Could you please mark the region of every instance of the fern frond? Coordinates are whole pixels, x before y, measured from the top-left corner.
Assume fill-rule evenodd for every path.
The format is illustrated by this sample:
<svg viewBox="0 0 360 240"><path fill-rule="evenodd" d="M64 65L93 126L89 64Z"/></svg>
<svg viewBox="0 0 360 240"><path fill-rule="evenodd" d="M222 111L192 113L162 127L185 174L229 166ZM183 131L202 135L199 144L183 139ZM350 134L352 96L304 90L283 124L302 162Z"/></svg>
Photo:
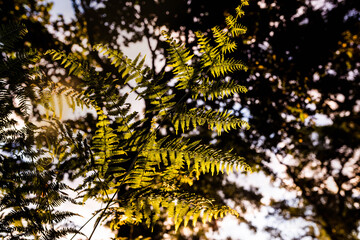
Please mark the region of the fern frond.
<svg viewBox="0 0 360 240"><path fill-rule="evenodd" d="M226 165L227 173L234 167L239 170L240 169L247 171L252 171L249 165L245 163L244 158L224 151L213 149L207 146L199 144L198 141L190 143L181 139L176 139L170 140L166 137L157 142L157 143L145 149L143 154L153 163L152 168L163 166L166 167L161 174L162 179L169 183L174 180L174 177L184 174L185 166L186 165L188 169L195 173L197 178L201 173L205 174L210 172L214 174L216 168L216 172L223 171Z"/></svg>
<svg viewBox="0 0 360 240"><path fill-rule="evenodd" d="M246 6L250 5L249 4L248 0L241 0L241 4L240 5L241 7Z"/></svg>
<svg viewBox="0 0 360 240"><path fill-rule="evenodd" d="M114 157L115 157L117 162L121 162L125 160L117 157L127 153L119 146L119 140L115 132L110 126L110 122L107 116L103 112L103 111L97 108L98 118L97 129L93 138L93 145L92 149L95 155L95 164L101 168L99 172L101 177L104 177L108 169L109 163L115 160Z"/></svg>
<svg viewBox="0 0 360 240"><path fill-rule="evenodd" d="M198 31L198 32L195 33L199 44L200 49L200 53L202 53L201 59L201 63L202 63L204 67L210 67L210 68L218 62L221 57L220 52L217 48L215 48L210 45L210 41L203 33Z"/></svg>
<svg viewBox="0 0 360 240"><path fill-rule="evenodd" d="M9 23L0 25L0 50L3 51L8 51L14 48L15 46L14 44L17 40L22 38L28 31L25 25L19 23L13 22Z"/></svg>
<svg viewBox="0 0 360 240"><path fill-rule="evenodd" d="M94 48L105 56L111 60L111 64L115 66L122 75L121 75L125 84L134 79L138 83L142 82L142 81L149 71L149 68L144 66L145 60L145 55L139 62L140 56L140 52L134 60L132 60L127 57L119 50L111 49L103 45L99 44L94 47Z"/></svg>
<svg viewBox="0 0 360 240"><path fill-rule="evenodd" d="M37 127L27 121L27 106L29 101L37 98L35 88L47 82L39 78L43 76L36 66L30 66L38 63L39 55L34 51L15 53L11 41L16 40L26 33L26 29L21 25L14 24L0 27L0 48L2 55L0 62L0 98L2 103L0 117L0 183L1 187L0 208L0 235L5 239L37 239L41 236L45 236L56 228L57 235L53 235L45 239L57 239L72 230L62 227L58 224L74 214L70 212L55 211L54 208L67 201L76 202L63 191L69 189L65 183L59 181L59 169L54 170L56 167L52 157L44 156L50 150L49 146L36 147L45 142L40 140L50 137L46 134L47 126ZM15 127L15 121L8 117L10 113L14 113L24 120L26 126L20 129ZM12 101L17 100L16 106ZM4 92L2 86L6 86Z"/></svg>
<svg viewBox="0 0 360 240"><path fill-rule="evenodd" d="M196 36L199 42L200 52L203 53L201 61L204 67L209 67L211 74L215 77L223 76L229 73L239 70L243 70L247 71L247 67L242 61L233 59L226 59L223 52L218 51L217 48L212 47L207 39L203 34L197 31ZM218 32L219 47L224 46L227 52L232 48L232 43L227 44L222 36L225 33L217 28L213 28ZM224 43L224 45L220 44Z"/></svg>
<svg viewBox="0 0 360 240"><path fill-rule="evenodd" d="M235 93L239 94L240 93L245 93L247 92L247 88L245 86L237 84L234 80L229 80L228 82L214 81L210 81L208 77L207 79L203 80L200 85L193 88L192 90L193 92L192 97L196 100L199 94L203 95L204 99L210 98L212 100L219 97L222 98L225 96L228 97L234 95Z"/></svg>
<svg viewBox="0 0 360 240"><path fill-rule="evenodd" d="M126 178L125 182L130 185L128 186L134 189L137 189L150 186L153 184L155 179L159 174L160 173L156 172L155 166L157 166L157 162L143 156L139 156L134 167L130 172Z"/></svg>
<svg viewBox="0 0 360 240"><path fill-rule="evenodd" d="M127 102L126 103L129 94L127 93L123 94L125 95L116 94L118 95L111 97L108 95L111 100L106 102L105 106L107 113L108 116L110 117L114 117L115 119L119 117L127 116L129 113L131 106L131 104ZM135 113L134 117L138 116L137 115L137 113Z"/></svg>
<svg viewBox="0 0 360 240"><path fill-rule="evenodd" d="M69 105L72 109L74 112L76 106L80 106L82 108L85 106L89 108L90 107L94 104L94 100L90 99L90 97L85 94L84 95L84 91L80 92L76 91L74 88L70 87L57 83L53 83L49 88L50 88L52 95L63 96L65 96L67 101Z"/></svg>
<svg viewBox="0 0 360 240"><path fill-rule="evenodd" d="M157 112L159 116L160 115L164 115L171 110L174 105L177 103L173 101L173 100L176 95L174 94L168 94L170 87L165 84L161 84L151 83L155 85L153 86L148 88L140 94L144 95L144 99L149 99L151 104L155 106L146 111L149 112Z"/></svg>
<svg viewBox="0 0 360 240"><path fill-rule="evenodd" d="M224 29L220 29L220 27L216 26L217 27L213 27L212 30L215 40L216 43L218 44L216 48L220 48L222 53L227 54L225 53L230 53L236 50L237 46L236 42L230 39L230 38L228 35L228 31Z"/></svg>
<svg viewBox="0 0 360 240"><path fill-rule="evenodd" d="M245 34L247 31L247 27L244 26L237 22L237 17L236 18L231 15L229 15L226 19L226 23L229 29L232 36L237 37L240 35ZM243 10L240 10L242 9L238 7L236 10L237 10L237 16L240 16L243 15Z"/></svg>
<svg viewBox="0 0 360 240"><path fill-rule="evenodd" d="M79 92L72 87L67 86L60 83L52 83L47 86L34 86L34 90L37 95L37 99L34 99L36 103L41 105L45 108L47 117L51 111L54 115L57 111L59 114L59 119L62 119L63 104L64 99L67 105L67 106L71 108L74 112L76 107L81 107L82 109L85 107L90 108L95 106L95 101L87 94L83 91Z"/></svg>
<svg viewBox="0 0 360 240"><path fill-rule="evenodd" d="M189 87L190 81L194 76L194 68L189 65L193 56L190 51L186 48L184 44L176 42L176 40L171 37L168 33L163 31L162 34L165 38L170 47L168 50L169 56L169 65L173 68L173 72L175 76L174 78L178 81L177 88L181 89L185 89Z"/></svg>
<svg viewBox="0 0 360 240"><path fill-rule="evenodd" d="M54 61L58 61L61 60L61 64L64 68L69 69L69 74L71 75L77 76L82 75L85 71L86 73L86 69L83 63L73 54L67 54L63 51L59 51L52 49L45 52L45 55L50 55Z"/></svg>
<svg viewBox="0 0 360 240"><path fill-rule="evenodd" d="M247 31L247 27L244 26L238 23L236 23L236 25L235 23L231 29L231 34L236 37L240 35L245 34Z"/></svg>
<svg viewBox="0 0 360 240"><path fill-rule="evenodd" d="M176 232L182 223L186 227L191 219L194 226L195 226L199 218L201 219L204 224L211 221L219 217L223 217L229 214L239 216L238 212L229 207L216 204L213 200L208 199L189 193L177 191L160 191L162 190L153 192L146 191L134 196L133 200L126 202L122 202L126 206L123 208L112 209L109 212L110 215L112 211L116 210L116 218L113 220L112 225L115 229L119 226L125 224L135 224L144 221L150 227L155 223L160 213L160 209L164 208L169 218L174 220Z"/></svg>
<svg viewBox="0 0 360 240"><path fill-rule="evenodd" d="M235 71L242 70L247 71L248 69L248 67L240 60L236 60L232 58L228 59L225 59L223 56L222 59L213 64L210 69L211 73L214 77L224 76L228 73L231 73Z"/></svg>
<svg viewBox="0 0 360 240"><path fill-rule="evenodd" d="M238 8L237 6L235 10L236 10L237 17L241 17L240 18L245 15L245 13L242 9L242 6L238 6Z"/></svg>
<svg viewBox="0 0 360 240"><path fill-rule="evenodd" d="M15 88L15 84L24 83L28 83L37 77L41 77L44 75L35 68L29 69L24 69L24 66L37 63L40 55L36 51L32 50L27 52L18 52L11 54L5 55L3 59L1 59L0 64L0 76L4 77L5 76L10 78L15 82L11 82ZM25 76L26 80L24 78ZM19 87L21 86L16 86Z"/></svg>
<svg viewBox="0 0 360 240"><path fill-rule="evenodd" d="M192 124L195 129L197 125L203 125L207 123L210 130L216 128L218 134L220 135L222 130L227 132L231 129L235 129L239 127L242 128L248 129L250 128L247 122L236 118L226 111L224 112L209 110L195 108L188 110L184 108L175 113L172 119L176 133L178 133L179 125L184 133L186 128L188 131Z"/></svg>
<svg viewBox="0 0 360 240"><path fill-rule="evenodd" d="M237 22L237 20L234 16L230 15L226 17L225 21L229 29L233 28L233 27ZM239 9L239 10L243 11L240 9Z"/></svg>
<svg viewBox="0 0 360 240"><path fill-rule="evenodd" d="M4 161L0 155L0 172L2 176L1 181L3 196L0 201L1 215L0 226L11 230L7 236L17 237L28 236L44 235L48 232L53 230L55 225L77 214L65 211L53 211L53 208L64 202L69 198L63 191L68 187L63 183L57 182L55 178L55 173L53 170L40 172L36 170L36 164L32 163L20 162L22 160L10 161ZM69 232L69 229L59 227L57 231L64 233ZM16 169L16 171L9 171L10 166ZM5 237L7 232L1 231L2 234L5 233Z"/></svg>

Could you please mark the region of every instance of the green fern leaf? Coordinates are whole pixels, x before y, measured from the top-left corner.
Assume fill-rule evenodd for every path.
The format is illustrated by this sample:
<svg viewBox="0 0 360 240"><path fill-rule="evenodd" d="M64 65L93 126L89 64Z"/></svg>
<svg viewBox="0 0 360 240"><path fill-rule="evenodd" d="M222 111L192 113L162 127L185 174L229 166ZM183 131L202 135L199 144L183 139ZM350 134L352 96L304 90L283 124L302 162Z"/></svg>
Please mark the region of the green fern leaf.
<svg viewBox="0 0 360 240"><path fill-rule="evenodd" d="M199 125L203 125L207 123L210 129L216 128L218 134L220 135L222 130L227 132L231 129L239 128L237 127L248 129L250 128L246 121L234 118L231 114L226 111L224 112L208 110L195 108L188 110L184 107L183 109L176 112L173 117L172 121L178 125L176 127L174 123L174 125L176 132L180 124L184 132L185 128L189 129L190 125L189 119L193 119L193 126L196 127L196 122L198 126Z"/></svg>
<svg viewBox="0 0 360 240"><path fill-rule="evenodd" d="M100 44L96 45L95 45L94 49L95 49L111 60L111 64L118 68L118 72L120 73L121 71L124 84L125 84L134 79L138 83L142 82L142 81L146 75L149 71L148 67L144 67L145 57L141 58L143 59L138 63L140 57L139 53L136 58L132 60L128 58L119 50L114 50Z"/></svg>
<svg viewBox="0 0 360 240"><path fill-rule="evenodd" d="M229 97L235 94L245 93L247 92L247 88L245 86L237 84L234 80L229 80L228 82L216 81L210 81L209 78L202 80L202 82L197 86L193 87L192 91L193 91L192 97L196 100L199 94L203 95L204 99L210 98L210 100L220 97L220 98Z"/></svg>
<svg viewBox="0 0 360 240"><path fill-rule="evenodd" d="M168 50L169 54L169 65L173 68L173 72L177 81L178 81L177 88L184 89L188 88L190 80L194 77L194 68L189 65L193 56L190 52L185 46L184 44L178 43L172 38L170 36L168 33L163 31L162 34L165 38L170 47Z"/></svg>
<svg viewBox="0 0 360 240"><path fill-rule="evenodd" d="M243 70L247 71L248 69L248 67L240 60L230 59L226 59L222 58L221 60L212 65L210 69L211 73L214 77L224 76L228 73L231 73L238 70Z"/></svg>

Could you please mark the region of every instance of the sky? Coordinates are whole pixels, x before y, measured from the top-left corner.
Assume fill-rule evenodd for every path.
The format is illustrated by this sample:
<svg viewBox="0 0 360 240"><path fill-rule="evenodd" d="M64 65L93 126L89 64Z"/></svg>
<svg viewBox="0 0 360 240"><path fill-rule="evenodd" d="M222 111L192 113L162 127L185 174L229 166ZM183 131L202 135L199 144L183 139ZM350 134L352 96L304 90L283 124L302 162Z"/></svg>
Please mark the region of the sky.
<svg viewBox="0 0 360 240"><path fill-rule="evenodd" d="M51 12L53 18L59 14L63 15L65 20L69 21L74 15L74 11L72 7L72 4L70 0L53 0L49 2L53 2L54 4L52 9Z"/></svg>

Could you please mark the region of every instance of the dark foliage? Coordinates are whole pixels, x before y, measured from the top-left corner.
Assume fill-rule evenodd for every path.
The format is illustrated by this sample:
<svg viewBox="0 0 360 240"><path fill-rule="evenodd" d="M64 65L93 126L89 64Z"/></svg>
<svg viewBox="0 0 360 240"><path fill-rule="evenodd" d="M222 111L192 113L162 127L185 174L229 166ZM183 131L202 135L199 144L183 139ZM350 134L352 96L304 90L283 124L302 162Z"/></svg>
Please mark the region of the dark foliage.
<svg viewBox="0 0 360 240"><path fill-rule="evenodd" d="M209 106L215 110L225 105L234 109L234 114L239 117L247 116L252 127L250 131L239 133L235 130L216 138L216 145L221 148L233 149L240 154L246 152L245 158L258 162L256 167L270 177L276 186L294 194L292 199L272 199L269 203L260 200L268 198L255 186L251 188L228 182L220 176L213 182L205 175L195 187L200 192L222 199L218 194L222 190L226 199L232 199L245 213L247 200L251 202L253 208L267 207L272 215L282 223L295 219L304 219L306 228L302 235L289 237L286 230L280 229L269 221L268 233L281 239L301 239L304 235L314 239L357 239L359 223L359 96L359 5L357 0L327 0L323 6L316 6L313 1L295 0L264 0L251 2L243 22L248 28L247 39L238 43L238 53L242 54L249 68L249 72L233 75L234 80L246 80L250 90L245 96ZM55 30L70 33L65 39L69 43L83 45L81 40L88 39L90 57L105 69L117 74L106 61L101 60L91 47L98 43L109 43L112 48L118 49L142 39L148 40L150 50L152 54L152 68L162 73L162 65L157 60L164 60L165 46L158 38L161 31L154 31L160 26L167 26L171 32L177 32L191 47L193 34L198 30L209 32L208 26L221 25L225 16L233 11L233 1L182 1L136 1L86 0L72 0L76 15L74 21L68 24L60 19L54 23ZM214 142L210 130L199 127L199 131L204 142ZM162 236L167 230L159 226L152 235ZM198 105L202 108L203 102L188 102L188 108ZM254 225L244 215L243 222L253 229ZM20 1L6 1L13 9ZM171 128L167 127L167 134L171 134ZM146 108L150 108L150 103L146 103ZM138 230L129 232L142 233Z"/></svg>

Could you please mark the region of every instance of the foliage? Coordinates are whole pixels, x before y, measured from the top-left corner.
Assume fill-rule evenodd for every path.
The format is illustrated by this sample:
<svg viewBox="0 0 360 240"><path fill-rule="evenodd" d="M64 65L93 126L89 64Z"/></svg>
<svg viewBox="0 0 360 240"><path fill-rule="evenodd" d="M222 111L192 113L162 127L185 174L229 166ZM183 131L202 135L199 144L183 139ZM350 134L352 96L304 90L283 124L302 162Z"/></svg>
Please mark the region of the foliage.
<svg viewBox="0 0 360 240"><path fill-rule="evenodd" d="M202 79L216 85L210 90L206 84L185 97L182 101L187 103L187 109L195 108L216 111L226 108L233 110L233 116L247 118L252 127L250 131L240 132L232 130L215 137L206 124L197 127L196 139L202 139L202 143L211 142L221 149L233 149L248 159L257 160L259 172L234 183L222 175L201 175L198 181L194 181L191 188L199 194L210 196L220 202L233 202L241 214L239 220L251 230L261 231L271 239L277 238L286 239L356 239L358 234L359 207L357 171L359 167L358 156L358 88L359 76L356 68L359 64L359 5L357 0L334 1L326 0L323 5L314 1L292 0L259 0L250 5L248 13L241 21L247 26L247 37L237 42L237 50L229 56L241 54L248 66L248 71L231 74L228 83L241 79L248 88L246 98L241 95L222 101L215 98L226 92L216 91L217 78L209 77ZM44 49L59 47L69 53L71 46L76 57L83 56L94 61L107 71L122 79L117 70L109 67L110 62L97 56L97 51L92 51L92 47L99 43L107 43L113 49L124 50L124 46L143 40L149 43L151 66L155 73L154 79L163 74L167 79L171 74L165 71L165 64L156 60L164 60L168 44L157 40L164 26L172 34L185 41L187 48L192 49L196 44L194 33L200 30L206 34L211 34L210 26L223 25L223 18L234 12L232 0L215 1L155 0L138 1L128 0L72 0L75 17L70 21L60 17L51 24L57 33L65 33L64 40L56 40L61 45L55 45L42 27L48 14L41 1L9 0L0 2L1 15L11 19L24 19L30 33L24 37L32 46ZM181 231L175 236L172 229L162 224L166 219L162 214L152 232L140 225L120 226L122 236L144 235L161 240L166 233L175 239L205 238L210 226L213 231L221 230L216 220L206 226L198 224L188 236ZM249 186L248 181L264 174L268 175L275 192L281 189L281 196L269 196L263 187L265 180ZM73 127L80 126L91 136L96 129L94 120L89 114L86 118L68 121ZM247 214L262 208L268 212L266 226L257 226ZM169 121L165 121L159 135L173 135L175 131ZM67 165L82 168L84 161L65 160L62 169ZM202 101L202 91L214 92L214 101ZM292 226L292 232L279 227L296 221L296 226ZM74 77L70 83L77 87L80 80ZM179 100L186 92L181 90L174 99ZM195 52L191 62L197 62L200 56ZM318 119L326 119L325 126L318 125ZM49 72L50 76L63 77L55 71ZM332 191L331 182L334 187L339 182L339 191ZM150 100L145 100L146 110L151 107ZM152 117L148 111L148 122L143 123L149 125ZM78 171L73 170L70 175L75 176ZM309 175L304 176L305 168ZM80 52L78 46L83 48Z"/></svg>
<svg viewBox="0 0 360 240"><path fill-rule="evenodd" d="M273 0L259 1L249 6L250 10L243 20L248 29L247 39L238 43L237 53L245 53L249 70L232 76L234 79L245 79L250 86L245 98L241 95L237 98L216 102L187 101L201 109L205 106L214 111L227 107L234 107L234 115L247 116L252 127L251 131L239 133L235 131L225 132L216 137L216 143L220 148L234 148L235 151L244 152L245 149L248 159L258 159L259 169L268 176L274 186L294 194L292 198L274 197L269 203L267 199L270 197L260 190L261 186L255 186L249 190L248 185L235 185L224 179L225 185L215 185L210 178L204 177L194 185L199 184L199 191L217 196L218 191L224 193L224 199L233 200L245 215L249 200L253 207L262 207L269 209L268 219L276 219L280 224L295 220L301 222L301 230L290 237L288 231L284 231L268 221L268 228L264 229L270 238L357 239L359 214L358 179L356 171L350 173L345 169L358 169L358 65L359 6L355 0L325 1L324 5L302 0L272 1ZM160 31L152 26L166 26L169 31L178 33L191 46L195 45L192 35L198 31L211 33L207 26L214 22L219 25L225 15L228 15L232 1L222 1L220 6L217 1L125 1L120 8L116 8L118 1L104 0L98 11L90 11L82 6L90 5L91 2L76 5L80 18L96 19L96 22L130 32L124 44L142 39L156 40ZM156 59L161 59L164 47L161 41L149 46ZM94 33L95 42L106 42L106 38L114 36L114 31ZM215 142L206 126L198 128L203 138ZM247 224L251 230L257 226L245 217L241 221ZM326 126L320 126L317 118L327 118ZM123 19L132 18L131 24L122 24ZM205 188L210 181L211 191ZM95 20L88 21L88 29ZM330 184L337 187L338 191L334 191ZM191 59L196 62L196 55ZM231 18L226 19L231 24Z"/></svg>
<svg viewBox="0 0 360 240"><path fill-rule="evenodd" d="M162 210L166 210L168 217L173 219L176 231L182 223L186 226L191 219L195 227L199 217L203 223L229 214L238 215L236 210L194 193L188 187L203 174L209 173L230 172L235 167L239 170L251 171L250 166L240 157L233 153L215 149L202 143L174 135L163 137L158 133L165 121L171 121L177 131L179 124L184 132L194 130L199 125L208 124L210 130L225 131L249 125L244 121L235 119L229 112L192 109L186 111L184 99L188 95L194 97L201 94L206 98L230 96L246 91L245 87L226 80L226 74L247 68L241 63L224 55L236 49L235 41L228 47L230 39L224 33L219 37L214 29L215 48L210 46L209 39L204 36L198 38L203 55L214 54L216 60L204 59L198 64L192 64L190 50L164 33L164 37L169 44L169 65L173 70L173 78L157 77L144 64L144 58L140 60L140 55L131 61L119 51L103 45L97 45L93 48L107 58L120 75L120 80L111 73L99 71L88 61L84 61L75 55L56 50L50 50L45 53L67 70L68 74L81 81L80 85L74 88L61 82L53 83L47 81L37 65L40 54L32 52L20 54L5 53L1 66L2 81L5 91L1 92L1 98L10 103L1 114L2 132L1 166L2 196L1 201L2 217L0 230L3 237L10 239L25 239L29 236L39 239L56 239L71 233L79 233L75 228L60 225L74 213L58 211L54 208L66 201L77 203L64 192L69 187L61 181L66 172L78 171L75 177L83 177L84 181L76 190L85 201L91 197L106 202L105 208L100 211L93 233L101 220L110 220L110 226L114 229L121 225L145 222L148 227L154 226ZM89 143L84 129L75 129L57 120L54 96L64 97L73 109L78 105L96 109L97 114L96 128ZM132 91L137 91L138 97L150 102L152 107L148 109L143 119L137 113L129 111L131 104L126 102L127 96L120 90L131 81L138 85ZM40 103L45 109L47 125L41 126L42 122L30 125L31 117L27 115L26 103L33 104L36 109ZM16 112L25 124L24 130L16 130L15 121L8 116ZM215 77L223 76L206 91L204 83L209 83L208 71ZM12 81L14 65L23 70L17 82ZM234 36L239 25L233 21L227 27ZM3 27L5 40L11 33L14 39L16 34L7 27ZM80 169L67 164L77 158L82 164ZM234 19L238 19L243 13L241 9L248 2L243 0ZM13 45L4 40L3 45L9 50ZM12 97L19 98L19 107L15 106ZM179 98L181 92L174 89L188 91L184 96ZM24 27L17 28L21 34L25 33ZM218 47L226 50L214 53ZM175 81L175 89L169 86ZM214 86L220 89L217 93Z"/></svg>
<svg viewBox="0 0 360 240"><path fill-rule="evenodd" d="M0 69L0 81L1 87L0 98L1 102L0 129L1 148L0 153L1 198L0 205L1 212L0 229L0 236L5 239L27 239L31 236L36 239L54 239L62 237L69 233L77 233L77 229L62 225L64 219L76 215L72 212L55 210L58 206L67 201L77 203L63 192L68 189L67 185L59 181L49 149L41 146L46 138L48 144L56 144L48 139L45 133L53 127L38 127L31 123L31 117L28 112L32 102L39 101L36 89L44 84L39 80L41 73L35 66L39 60L39 56L35 51L25 52L14 52L15 41L25 35L27 31L24 25L13 23L1 26L0 35L0 50L1 54Z"/></svg>

